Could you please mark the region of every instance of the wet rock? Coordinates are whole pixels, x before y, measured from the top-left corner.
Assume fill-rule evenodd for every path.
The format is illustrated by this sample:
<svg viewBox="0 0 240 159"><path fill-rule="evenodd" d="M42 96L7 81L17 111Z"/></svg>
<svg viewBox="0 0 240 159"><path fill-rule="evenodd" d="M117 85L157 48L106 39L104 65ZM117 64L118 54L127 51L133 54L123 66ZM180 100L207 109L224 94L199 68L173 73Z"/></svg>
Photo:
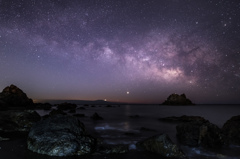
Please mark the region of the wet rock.
<svg viewBox="0 0 240 159"><path fill-rule="evenodd" d="M161 104L166 105L194 105L191 101L190 99L186 98L186 95L184 94L179 95L177 94L171 94L167 99L166 101Z"/></svg>
<svg viewBox="0 0 240 159"><path fill-rule="evenodd" d="M143 141L139 142L136 144L139 149L143 149L147 151L153 152L159 154L164 157L175 158L187 158L184 153L180 150L176 144L174 144L168 136L169 135L164 134L160 134L149 138Z"/></svg>
<svg viewBox="0 0 240 159"><path fill-rule="evenodd" d="M79 117L85 117L85 114L75 114L72 116Z"/></svg>
<svg viewBox="0 0 240 159"><path fill-rule="evenodd" d="M207 121L204 122L200 121L194 121L190 122L184 123L177 125L176 130L177 128L177 137L180 143L190 146L201 146L207 148L221 148L225 143L224 136L222 133L221 129L219 128L215 125Z"/></svg>
<svg viewBox="0 0 240 159"><path fill-rule="evenodd" d="M69 109L68 113L76 113L76 110L74 109L70 110Z"/></svg>
<svg viewBox="0 0 240 159"><path fill-rule="evenodd" d="M58 109L63 110L71 110L76 109L77 105L75 104L64 102L66 103L59 104L57 107Z"/></svg>
<svg viewBox="0 0 240 159"><path fill-rule="evenodd" d="M84 107L80 107L76 109L84 110L87 108Z"/></svg>
<svg viewBox="0 0 240 159"><path fill-rule="evenodd" d="M99 114L95 112L91 117L91 119L96 120L103 120L103 118L102 117L98 115Z"/></svg>
<svg viewBox="0 0 240 159"><path fill-rule="evenodd" d="M147 131L156 132L156 130L143 127L142 127L138 130L143 131Z"/></svg>
<svg viewBox="0 0 240 159"><path fill-rule="evenodd" d="M8 109L8 107L6 103L4 101L0 100L0 111L4 111Z"/></svg>
<svg viewBox="0 0 240 159"><path fill-rule="evenodd" d="M138 134L131 132L125 132L124 135L129 136L136 136Z"/></svg>
<svg viewBox="0 0 240 159"><path fill-rule="evenodd" d="M226 138L229 144L239 145L240 147L240 114L239 116L235 116L228 120L223 126L222 130L223 132L226 136Z"/></svg>
<svg viewBox="0 0 240 159"><path fill-rule="evenodd" d="M0 141L4 141L9 140L9 138L1 137L0 135Z"/></svg>
<svg viewBox="0 0 240 159"><path fill-rule="evenodd" d="M58 115L61 114L62 115L66 115L66 113L62 110L56 109L58 110L54 109L49 113L50 116L54 115Z"/></svg>
<svg viewBox="0 0 240 159"><path fill-rule="evenodd" d="M1 112L0 115L0 131L3 132L28 132L33 125L33 124L42 119L41 118L40 116L36 111L30 110L27 110L23 111L11 111Z"/></svg>
<svg viewBox="0 0 240 159"><path fill-rule="evenodd" d="M100 145L97 150L96 153L97 154L118 154L127 153L129 151L128 146L129 145Z"/></svg>
<svg viewBox="0 0 240 159"><path fill-rule="evenodd" d="M29 133L27 143L28 149L34 152L41 154L45 154L51 156L66 156L79 155L88 154L94 152L96 144L96 140L92 137L86 134L84 125L76 118L71 116L65 115L55 115L43 120L37 122L31 129Z"/></svg>
<svg viewBox="0 0 240 159"><path fill-rule="evenodd" d="M138 115L132 115L128 117L132 118L140 118L140 116Z"/></svg>
<svg viewBox="0 0 240 159"><path fill-rule="evenodd" d="M29 108L33 108L34 106L32 99L28 98L26 94L20 89L14 85L10 85L3 89L3 90L0 94L0 100L2 104L0 104L0 105L4 105L6 107L20 107Z"/></svg>
<svg viewBox="0 0 240 159"><path fill-rule="evenodd" d="M52 107L53 106L49 103L35 103L35 108L40 109L46 110L50 110Z"/></svg>
<svg viewBox="0 0 240 159"><path fill-rule="evenodd" d="M196 116L188 116L184 115L179 117L174 116L162 118L159 118L160 121L169 122L186 122L197 121L205 122L209 121L203 118L204 117Z"/></svg>

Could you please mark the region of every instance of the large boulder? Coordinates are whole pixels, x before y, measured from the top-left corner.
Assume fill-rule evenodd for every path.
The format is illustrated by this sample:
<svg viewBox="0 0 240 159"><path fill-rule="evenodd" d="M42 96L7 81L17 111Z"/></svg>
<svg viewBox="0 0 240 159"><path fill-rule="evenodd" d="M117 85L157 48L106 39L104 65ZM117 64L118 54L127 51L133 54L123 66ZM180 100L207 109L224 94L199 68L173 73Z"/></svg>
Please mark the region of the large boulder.
<svg viewBox="0 0 240 159"><path fill-rule="evenodd" d="M34 105L32 99L28 98L26 94L20 89L14 85L10 85L3 89L3 90L0 94L0 100L2 104L0 105L4 105L3 104L8 107L32 107Z"/></svg>
<svg viewBox="0 0 240 159"><path fill-rule="evenodd" d="M177 131L177 137L180 143L184 144L182 145L195 146L201 146L207 148L221 148L225 143L224 136L222 133L221 129L219 128L215 125L207 121L191 121L193 122L188 122L177 125L176 129Z"/></svg>
<svg viewBox="0 0 240 159"><path fill-rule="evenodd" d="M186 95L184 94L179 95L177 94L172 94L166 99L168 100L166 100L161 104L166 105L193 105L193 104L190 99L186 98Z"/></svg>
<svg viewBox="0 0 240 159"><path fill-rule="evenodd" d="M8 133L11 132L28 132L33 125L33 124L42 119L41 118L40 116L36 111L30 110L27 110L23 111L5 111L0 113L0 132Z"/></svg>
<svg viewBox="0 0 240 159"><path fill-rule="evenodd" d="M226 136L227 140L229 144L239 145L240 147L240 114L239 116L235 116L228 120L223 126L222 130L223 132Z"/></svg>
<svg viewBox="0 0 240 159"><path fill-rule="evenodd" d="M64 156L81 155L91 153L95 150L96 140L92 137L86 134L84 125L76 118L71 116L65 115L55 115L40 121L33 126L30 131L28 137L27 143L28 149L34 152L41 154L45 154L51 156Z"/></svg>
<svg viewBox="0 0 240 159"><path fill-rule="evenodd" d="M180 150L176 144L174 144L168 136L169 135L164 134L160 134L149 138L143 141L137 143L137 147L140 149L142 148L147 151L153 152L159 154L164 157L175 158L187 158L184 153Z"/></svg>

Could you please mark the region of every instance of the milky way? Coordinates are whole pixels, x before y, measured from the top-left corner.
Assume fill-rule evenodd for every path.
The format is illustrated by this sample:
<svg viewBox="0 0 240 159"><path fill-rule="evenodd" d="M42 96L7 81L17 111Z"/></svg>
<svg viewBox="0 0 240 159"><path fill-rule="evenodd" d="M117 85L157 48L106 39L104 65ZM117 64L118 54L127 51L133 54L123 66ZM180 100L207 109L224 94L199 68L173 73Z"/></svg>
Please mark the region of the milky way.
<svg viewBox="0 0 240 159"><path fill-rule="evenodd" d="M154 103L162 103L170 93L184 93L196 103L239 103L240 85L240 2L236 0L198 0L194 1L186 0L126 0L119 1L103 0L70 0L0 0L0 89L12 83L23 89L32 99L84 99L89 100L106 99L112 101Z"/></svg>

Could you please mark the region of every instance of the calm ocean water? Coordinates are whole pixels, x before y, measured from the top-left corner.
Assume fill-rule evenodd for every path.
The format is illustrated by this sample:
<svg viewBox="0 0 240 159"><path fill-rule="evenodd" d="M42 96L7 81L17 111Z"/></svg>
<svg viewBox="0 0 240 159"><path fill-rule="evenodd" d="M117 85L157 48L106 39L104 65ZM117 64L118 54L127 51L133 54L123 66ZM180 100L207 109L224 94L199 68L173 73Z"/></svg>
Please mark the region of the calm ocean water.
<svg viewBox="0 0 240 159"><path fill-rule="evenodd" d="M220 152L211 152L198 148L192 148L180 145L176 138L176 123L168 123L159 121L158 118L173 116L180 116L184 115L195 116L199 116L203 117L211 122L221 128L225 122L233 116L240 115L240 105L206 105L184 106L170 106L148 105L120 105L122 106L113 105L113 107L99 106L85 106L79 105L79 107L85 107L85 110L79 109L78 108L77 113L85 114L86 117L79 118L85 125L87 129L90 133L103 139L103 142L110 144L128 144L130 148L134 149L136 142L151 136L162 133L165 133L169 135L173 142L177 143L190 157L194 158L198 157L203 158L240 158L240 147L233 147L229 150L224 150ZM104 120L92 121L89 117L96 112L105 119ZM47 111L39 110L38 112L42 115L48 113ZM148 130L143 130L140 128L147 128Z"/></svg>

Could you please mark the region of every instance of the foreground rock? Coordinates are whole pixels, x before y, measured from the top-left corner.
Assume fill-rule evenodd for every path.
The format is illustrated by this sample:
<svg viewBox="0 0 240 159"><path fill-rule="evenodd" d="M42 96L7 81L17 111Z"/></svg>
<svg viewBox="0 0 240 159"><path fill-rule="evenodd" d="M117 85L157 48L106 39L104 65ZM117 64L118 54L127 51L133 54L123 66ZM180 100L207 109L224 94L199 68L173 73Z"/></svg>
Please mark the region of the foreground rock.
<svg viewBox="0 0 240 159"><path fill-rule="evenodd" d="M91 153L95 150L96 140L90 136L86 134L84 126L77 118L71 116L63 115L55 115L40 121L33 126L30 131L27 142L28 149L34 152L41 154L45 154L51 156L64 156L81 155Z"/></svg>
<svg viewBox="0 0 240 159"><path fill-rule="evenodd" d="M220 148L225 144L224 137L220 128L219 128L215 125L207 121L194 121L190 122L184 123L177 125L176 130L177 128L177 137L180 142L181 143L185 145L192 146L201 146L207 148Z"/></svg>
<svg viewBox="0 0 240 159"><path fill-rule="evenodd" d="M239 145L240 147L240 114L239 116L235 116L230 119L224 124L222 129L224 134L226 135L226 138L229 144Z"/></svg>
<svg viewBox="0 0 240 159"><path fill-rule="evenodd" d="M35 123L41 119L40 115L35 111L31 110L27 110L23 111L5 111L0 113L0 132L5 132L3 133L12 132L28 132L33 125Z"/></svg>
<svg viewBox="0 0 240 159"><path fill-rule="evenodd" d="M172 94L167 98L168 99L161 104L166 105L194 105L191 101L190 99L186 98L186 95L184 94L179 95L177 94Z"/></svg>
<svg viewBox="0 0 240 159"><path fill-rule="evenodd" d="M98 146L98 148L95 154L120 154L129 152L128 145L105 145L101 144L103 145Z"/></svg>
<svg viewBox="0 0 240 159"><path fill-rule="evenodd" d="M139 142L137 143L137 147L141 149L142 148L147 151L153 152L159 154L164 157L175 158L187 158L183 152L178 148L176 144L174 144L168 136L169 135L163 134L155 136L154 136L147 139L141 142Z"/></svg>
<svg viewBox="0 0 240 159"><path fill-rule="evenodd" d="M0 106L3 106L4 108L13 107L17 107L32 108L34 105L32 99L28 98L26 94L20 89L14 85L10 85L3 89L3 90L0 94Z"/></svg>
<svg viewBox="0 0 240 159"><path fill-rule="evenodd" d="M202 117L198 116L188 116L184 115L179 117L174 116L162 118L159 118L160 121L169 122L187 122L196 121L207 122L207 120Z"/></svg>

